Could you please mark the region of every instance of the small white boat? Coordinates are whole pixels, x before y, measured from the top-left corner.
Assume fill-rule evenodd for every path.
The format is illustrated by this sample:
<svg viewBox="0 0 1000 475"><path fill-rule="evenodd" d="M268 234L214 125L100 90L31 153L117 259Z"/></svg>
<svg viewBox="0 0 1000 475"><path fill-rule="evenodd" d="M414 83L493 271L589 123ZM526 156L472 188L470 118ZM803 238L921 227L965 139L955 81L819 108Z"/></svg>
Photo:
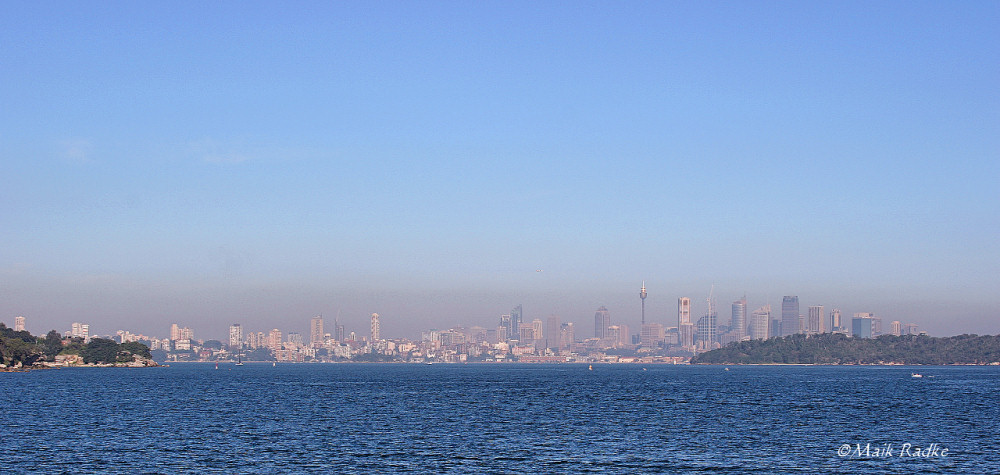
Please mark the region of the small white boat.
<svg viewBox="0 0 1000 475"><path fill-rule="evenodd" d="M911 377L914 378L921 378L924 376L918 373L911 373Z"/></svg>

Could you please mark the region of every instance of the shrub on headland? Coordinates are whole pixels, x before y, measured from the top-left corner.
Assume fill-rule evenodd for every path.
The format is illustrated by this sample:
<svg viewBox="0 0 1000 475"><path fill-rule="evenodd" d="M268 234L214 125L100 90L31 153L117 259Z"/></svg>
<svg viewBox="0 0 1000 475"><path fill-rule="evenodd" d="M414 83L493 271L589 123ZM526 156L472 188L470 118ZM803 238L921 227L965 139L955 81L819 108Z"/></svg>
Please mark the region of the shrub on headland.
<svg viewBox="0 0 1000 475"><path fill-rule="evenodd" d="M933 337L922 335L891 336L886 335L875 338L859 338L838 334L827 333L816 335L796 335L768 339L737 342L722 348L697 355L691 360L691 364L883 364L887 363L929 365L968 364L987 364L1000 361L1000 335L993 336L961 335L950 337Z"/></svg>
<svg viewBox="0 0 1000 475"><path fill-rule="evenodd" d="M151 353L147 346L138 342L128 342L119 344L112 340L100 338L93 338L87 343L73 342L66 348L58 332L51 331L43 337L36 337L25 331L15 331L0 322L0 365L10 368L34 366L46 361L54 361L56 356L67 351L79 354L85 364L103 364L130 363L139 358L151 359Z"/></svg>

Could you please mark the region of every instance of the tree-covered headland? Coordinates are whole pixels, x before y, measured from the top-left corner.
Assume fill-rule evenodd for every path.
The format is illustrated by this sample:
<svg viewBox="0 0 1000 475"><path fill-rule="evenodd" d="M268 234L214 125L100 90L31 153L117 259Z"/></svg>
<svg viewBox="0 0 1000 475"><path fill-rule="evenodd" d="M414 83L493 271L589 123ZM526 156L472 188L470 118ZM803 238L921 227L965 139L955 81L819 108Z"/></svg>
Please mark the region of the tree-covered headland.
<svg viewBox="0 0 1000 475"><path fill-rule="evenodd" d="M802 334L768 339L736 342L725 347L697 355L691 359L691 364L898 364L921 365L988 364L1000 361L1000 335L961 335L949 337L932 337L924 335L911 335L899 336L885 335L874 338L858 338L840 334L827 333L815 335Z"/></svg>
<svg viewBox="0 0 1000 475"><path fill-rule="evenodd" d="M150 347L138 342L128 342L119 344L112 340L100 338L93 338L85 344L80 338L64 340L57 331L52 330L43 337L36 337L25 331L15 331L0 322L0 364L7 368L40 366L57 361L57 356L67 356L78 355L84 364L122 364L134 362L138 359L151 359Z"/></svg>

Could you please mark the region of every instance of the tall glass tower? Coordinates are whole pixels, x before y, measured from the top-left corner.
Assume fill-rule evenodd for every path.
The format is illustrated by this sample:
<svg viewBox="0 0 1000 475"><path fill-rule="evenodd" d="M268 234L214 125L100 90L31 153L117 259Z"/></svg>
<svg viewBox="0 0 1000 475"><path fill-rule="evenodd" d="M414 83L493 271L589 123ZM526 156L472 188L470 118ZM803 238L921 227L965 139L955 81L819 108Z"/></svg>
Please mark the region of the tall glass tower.
<svg viewBox="0 0 1000 475"><path fill-rule="evenodd" d="M784 296L782 302L781 324L782 336L794 335L799 332L800 321L799 320L799 301L798 296Z"/></svg>
<svg viewBox="0 0 1000 475"><path fill-rule="evenodd" d="M742 337L746 335L747 325L746 317L747 307L747 301L745 296L741 299L733 302L732 306L731 329L736 335L737 339L742 339Z"/></svg>

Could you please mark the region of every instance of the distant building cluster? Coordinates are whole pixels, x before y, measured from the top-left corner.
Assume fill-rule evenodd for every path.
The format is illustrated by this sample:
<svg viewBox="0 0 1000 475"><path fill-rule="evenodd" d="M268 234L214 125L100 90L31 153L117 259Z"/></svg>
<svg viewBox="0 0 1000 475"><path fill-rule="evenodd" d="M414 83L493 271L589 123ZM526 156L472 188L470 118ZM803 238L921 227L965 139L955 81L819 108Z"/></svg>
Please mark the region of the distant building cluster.
<svg viewBox="0 0 1000 475"><path fill-rule="evenodd" d="M564 322L556 315L528 320L520 304L498 317L496 326L489 328L478 326L425 330L419 340L383 338L381 314L371 313L368 335L360 337L353 331L347 333L337 319L328 327L321 315L310 318L308 339L298 332L283 333L278 327L267 331L247 331L238 323L231 324L227 340L196 340L191 328L174 323L170 326L169 337L161 339L119 330L113 338L120 342L140 341L176 360L270 359L286 362L326 362L352 360L425 362L506 361L556 362L656 361L679 362L695 354L740 341L803 334L840 333L862 338L873 338L883 334L914 335L920 333L916 324L892 321L885 332L881 319L870 312L855 313L848 324L836 307L827 314L824 305L809 306L802 314L798 296L783 296L779 315L773 313L770 304L763 305L750 313L746 296L732 302L729 322L720 325L715 302L710 292L705 314L693 320L691 297L678 297L676 327L646 321L645 310L646 288L644 282L639 293L641 324L636 334L627 324L615 323L609 310L602 305L594 313L593 335L580 333L574 322ZM74 322L64 336L89 341L91 337L89 324ZM14 330L24 330L25 317L14 318Z"/></svg>

